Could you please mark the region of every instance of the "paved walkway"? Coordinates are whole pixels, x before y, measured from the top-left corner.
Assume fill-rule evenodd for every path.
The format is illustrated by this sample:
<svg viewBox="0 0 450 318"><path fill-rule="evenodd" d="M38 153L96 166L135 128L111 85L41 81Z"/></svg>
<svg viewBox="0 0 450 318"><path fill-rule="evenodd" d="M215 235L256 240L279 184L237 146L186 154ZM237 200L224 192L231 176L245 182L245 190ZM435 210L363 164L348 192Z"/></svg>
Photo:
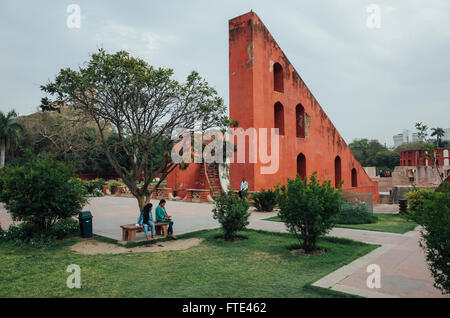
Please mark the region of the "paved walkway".
<svg viewBox="0 0 450 318"><path fill-rule="evenodd" d="M333 236L347 238L368 243L379 244L383 246L365 256L319 280L315 285L367 297L444 297L439 290L433 287L433 280L427 267L423 250L419 246L420 233L416 230L403 235L399 234L370 231L335 228L328 235ZM92 198L84 210L90 210L93 215L94 233L115 239L121 240L120 225L135 223L139 213L137 201L133 198L117 197ZM166 206L168 213L174 217L174 225L175 235L204 229L212 229L220 226L212 217L213 204L168 201ZM280 232L286 232L285 224L278 222L263 221L263 219L276 215L276 213L259 213L252 209L249 228ZM381 269L381 289L369 289L366 285L366 281L369 275L366 271L368 264L378 264ZM0 205L0 222L3 228L7 228L12 221ZM137 233L137 240L144 239L144 233ZM159 201L152 201L155 207ZM387 206L380 208L386 210Z"/></svg>
<svg viewBox="0 0 450 318"><path fill-rule="evenodd" d="M426 264L424 250L419 246L420 234L419 229L403 234L335 228L329 234L329 236L341 237L369 243L382 245L369 254L334 272L315 283L315 285L365 297L398 297L407 298L426 297L439 298L443 297L450 298L450 296L443 296L441 292L433 286L433 279ZM368 289L366 282L368 277L371 273L365 272L370 264L379 265L381 270L381 289ZM279 222L272 222L255 219L250 224L249 228L271 231L286 232L285 224Z"/></svg>
<svg viewBox="0 0 450 318"><path fill-rule="evenodd" d="M136 198L106 196L108 197L92 198L89 203L84 209L91 211L93 218L93 229L94 233L100 235L119 240L121 240L121 232L120 225L135 224L140 213ZM166 206L167 213L173 217L174 223L174 235L181 234L206 229L211 229L219 227L219 223L212 218L212 213L213 205L208 203L195 203L175 201L167 201ZM136 241L144 240L145 236L143 232L136 234ZM160 200L152 200L153 208L153 218L155 215L155 209Z"/></svg>
<svg viewBox="0 0 450 318"><path fill-rule="evenodd" d="M397 204L378 204L374 205L374 213L376 214L380 213L389 214L395 214L399 213L399 205Z"/></svg>

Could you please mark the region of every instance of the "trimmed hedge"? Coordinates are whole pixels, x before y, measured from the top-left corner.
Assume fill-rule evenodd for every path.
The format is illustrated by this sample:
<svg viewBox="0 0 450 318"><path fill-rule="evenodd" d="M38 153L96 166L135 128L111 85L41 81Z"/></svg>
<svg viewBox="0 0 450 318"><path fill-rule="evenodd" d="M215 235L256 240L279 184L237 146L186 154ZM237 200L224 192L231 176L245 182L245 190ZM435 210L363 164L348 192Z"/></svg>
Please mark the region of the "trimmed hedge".
<svg viewBox="0 0 450 318"><path fill-rule="evenodd" d="M357 202L344 202L341 207L341 211L338 217L337 224L370 224L378 222L378 217L368 212L367 205L363 202L355 201Z"/></svg>
<svg viewBox="0 0 450 318"><path fill-rule="evenodd" d="M266 212L272 212L276 204L276 194L274 191L270 190L265 191L263 188L260 192L254 193L251 197L254 202L253 204L255 208L259 211Z"/></svg>

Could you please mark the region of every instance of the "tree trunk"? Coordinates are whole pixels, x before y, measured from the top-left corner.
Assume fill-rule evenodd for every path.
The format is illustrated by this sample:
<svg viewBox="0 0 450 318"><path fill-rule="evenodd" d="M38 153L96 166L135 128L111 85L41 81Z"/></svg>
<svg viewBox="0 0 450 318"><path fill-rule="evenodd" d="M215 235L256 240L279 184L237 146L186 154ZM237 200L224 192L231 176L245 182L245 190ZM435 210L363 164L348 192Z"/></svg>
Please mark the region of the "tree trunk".
<svg viewBox="0 0 450 318"><path fill-rule="evenodd" d="M145 202L146 200L145 201L145 196L136 196L137 201L138 199L139 210L142 211L146 204Z"/></svg>
<svg viewBox="0 0 450 318"><path fill-rule="evenodd" d="M5 138L1 138L0 143L0 168L3 168L5 164L6 145L6 141Z"/></svg>
<svg viewBox="0 0 450 318"><path fill-rule="evenodd" d="M147 195L135 195L136 199L137 199L140 211L142 211L145 206L150 203L151 199L151 195L145 196Z"/></svg>

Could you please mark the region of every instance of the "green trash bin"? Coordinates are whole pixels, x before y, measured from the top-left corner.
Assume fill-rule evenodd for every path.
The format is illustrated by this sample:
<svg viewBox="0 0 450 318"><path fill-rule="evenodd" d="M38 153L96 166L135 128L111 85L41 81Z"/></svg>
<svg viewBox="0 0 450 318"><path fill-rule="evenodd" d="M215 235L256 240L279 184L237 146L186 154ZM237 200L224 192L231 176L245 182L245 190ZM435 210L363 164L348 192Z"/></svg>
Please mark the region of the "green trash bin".
<svg viewBox="0 0 450 318"><path fill-rule="evenodd" d="M92 225L92 215L90 211L84 211L79 214L79 218L80 232L82 238L90 238L93 236Z"/></svg>

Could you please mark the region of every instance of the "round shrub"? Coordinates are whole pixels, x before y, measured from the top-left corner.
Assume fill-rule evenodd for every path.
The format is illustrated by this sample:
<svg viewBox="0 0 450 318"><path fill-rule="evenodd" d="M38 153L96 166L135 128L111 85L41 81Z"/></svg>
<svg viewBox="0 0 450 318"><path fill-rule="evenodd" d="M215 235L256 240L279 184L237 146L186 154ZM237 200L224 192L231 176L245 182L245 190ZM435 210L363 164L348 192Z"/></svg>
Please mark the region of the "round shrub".
<svg viewBox="0 0 450 318"><path fill-rule="evenodd" d="M274 191L270 190L265 191L263 188L262 190L252 195L253 204L254 206L258 211L269 212L273 211L274 208L276 204L276 194Z"/></svg>
<svg viewBox="0 0 450 318"><path fill-rule="evenodd" d="M108 187L109 185L111 194L115 194L117 192L117 188L125 185L125 184L119 181L115 180L112 180L108 182Z"/></svg>
<svg viewBox="0 0 450 318"><path fill-rule="evenodd" d="M408 192L405 196L408 202L408 211L406 217L418 223L422 213L425 202L433 198L435 191L431 189L423 189L415 188Z"/></svg>
<svg viewBox="0 0 450 318"><path fill-rule="evenodd" d="M248 219L250 215L248 211L250 206L249 202L245 199L241 199L233 193L230 189L228 192L221 196L215 197L215 206L213 210L213 218L219 221L222 227L224 233L224 237L226 241L233 241L236 232L242 230L249 224Z"/></svg>
<svg viewBox="0 0 450 318"><path fill-rule="evenodd" d="M104 179L98 178L96 179L90 180L85 182L86 189L88 194L96 197L103 196L102 188L107 185L107 183Z"/></svg>
<svg viewBox="0 0 450 318"><path fill-rule="evenodd" d="M309 183L307 178L303 179L298 176L294 179L288 179L287 184L276 188L277 194L277 199L280 211L279 216L286 225L289 231L294 234L299 241L302 249L308 254L316 249L316 243L319 236L324 235L335 225L336 218L340 211L342 202L342 198L340 191L332 187L330 179L321 183L316 177L317 173L315 172L310 176Z"/></svg>
<svg viewBox="0 0 450 318"><path fill-rule="evenodd" d="M341 207L341 211L338 216L337 223L340 224L369 224L378 222L378 217L368 212L367 206L364 202L356 201L354 202L344 202Z"/></svg>
<svg viewBox="0 0 450 318"><path fill-rule="evenodd" d="M52 244L55 238L54 236L49 233L42 233L38 231L37 225L31 223L25 222L18 225L11 225L4 235L3 240L18 246L25 244L38 248L47 246Z"/></svg>
<svg viewBox="0 0 450 318"><path fill-rule="evenodd" d="M70 236L78 234L80 231L79 222L76 220L72 218L66 218L68 219L60 220L53 225L52 230L52 234L58 239L63 239Z"/></svg>
<svg viewBox="0 0 450 318"><path fill-rule="evenodd" d="M59 220L65 219L79 214L86 201L85 194L85 189L82 181L74 177L73 171L61 163L49 158L31 158L22 166L16 167L10 166L5 167L0 181L3 190L0 194L0 201L5 203L5 207L15 221L23 221L34 225L37 233L49 235L53 225Z"/></svg>

